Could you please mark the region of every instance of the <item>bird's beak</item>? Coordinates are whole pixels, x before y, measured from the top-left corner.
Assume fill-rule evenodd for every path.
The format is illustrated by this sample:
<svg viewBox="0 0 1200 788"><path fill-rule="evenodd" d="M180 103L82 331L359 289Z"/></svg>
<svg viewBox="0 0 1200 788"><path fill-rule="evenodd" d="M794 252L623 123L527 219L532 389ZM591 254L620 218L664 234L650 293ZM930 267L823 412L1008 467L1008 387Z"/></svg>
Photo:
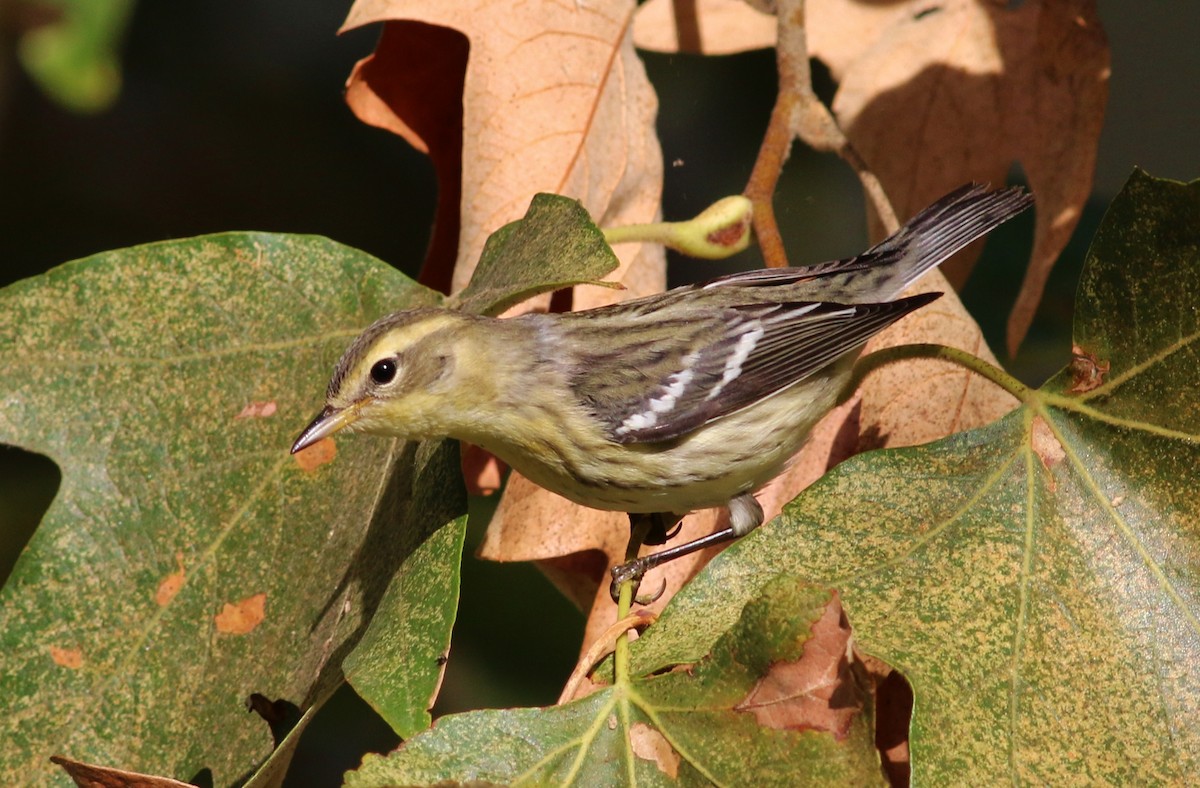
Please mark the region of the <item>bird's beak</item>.
<svg viewBox="0 0 1200 788"><path fill-rule="evenodd" d="M347 427L357 419L359 409L353 406L340 409L330 406L326 406L301 433L295 441L291 449L291 454L295 454L324 438L329 436Z"/></svg>

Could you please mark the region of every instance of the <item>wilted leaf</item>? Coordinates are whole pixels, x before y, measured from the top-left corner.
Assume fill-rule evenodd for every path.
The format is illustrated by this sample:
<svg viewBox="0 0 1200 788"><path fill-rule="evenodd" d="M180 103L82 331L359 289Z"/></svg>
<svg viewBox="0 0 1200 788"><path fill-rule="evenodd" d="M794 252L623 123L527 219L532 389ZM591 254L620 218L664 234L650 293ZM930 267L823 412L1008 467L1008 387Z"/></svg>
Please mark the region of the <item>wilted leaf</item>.
<svg viewBox="0 0 1200 788"><path fill-rule="evenodd" d="M1007 773L1023 783L1184 783L1200 766L1200 506L1195 492L1200 446L1200 374L1194 362L1200 328L1200 181L1184 186L1136 173L1112 205L1092 246L1080 290L1075 327L1075 344L1112 366L1105 383L1082 393L1070 393L1074 377L1069 366L1017 410L994 424L927 446L853 458L813 486L778 518L723 554L676 598L680 601L634 645L635 670L646 671L703 651L712 631L737 618L737 606L783 568L840 590L860 648L898 668L912 683L916 698L911 738L913 781L974 785ZM691 642L667 635L691 631Z"/></svg>
<svg viewBox="0 0 1200 788"><path fill-rule="evenodd" d="M385 22L376 52L359 63L348 81L347 100L362 120L399 133L420 149L429 149L438 168L441 195L437 225L457 229L457 238L436 239L422 281L445 283L455 293L467 285L488 233L520 216L532 194L547 191L577 198L601 226L653 222L658 216L662 178L661 154L653 127L657 101L631 43L633 0L592 0L588 2L516 5L498 0L468 5L433 1L357 0L343 29ZM616 250L622 262L617 278L636 296L661 290L666 279L661 248L638 244ZM589 305L616 300L609 292L589 293Z"/></svg>
<svg viewBox="0 0 1200 788"><path fill-rule="evenodd" d="M75 760L58 756L52 756L51 760L63 768L79 788L188 788L193 784L178 781L168 778L80 762Z"/></svg>
<svg viewBox="0 0 1200 788"><path fill-rule="evenodd" d="M645 676L604 688L581 700L553 708L475 712L442 718L435 728L412 739L388 756L368 756L360 769L347 775L348 787L468 781L567 785L664 784L678 780L686 784L793 785L798 783L861 785L881 784L882 778L871 732L871 710L865 695L851 683L844 686L843 705L853 709L842 736L795 727L765 727L745 705L765 678L807 658L810 627L820 618L831 594L801 585L788 575L769 584L743 608L735 625L696 664L657 676Z"/></svg>
<svg viewBox="0 0 1200 788"><path fill-rule="evenodd" d="M1003 184L1013 163L1019 161L1038 199L1033 250L1020 294L1008 322L1007 350L1014 354L1031 322L1051 268L1073 232L1089 194L1107 95L1109 50L1093 0L1036 0L1014 4L953 0L932 4L918 0L866 4L858 0L811 0L804 5L809 54L827 64L839 86L832 108L848 137L882 183L898 216L907 217L968 179ZM774 20L741 0L699 0L694 6L701 45L692 51L718 54L775 45ZM672 52L678 45L669 1L651 0L638 10L637 45ZM967 250L942 267L955 288L965 283L978 253ZM882 235L872 216L874 236Z"/></svg>
<svg viewBox="0 0 1200 788"><path fill-rule="evenodd" d="M371 257L323 239L262 234L229 234L136 247L77 261L0 291L0 440L48 455L62 468L62 487L0 595L0 783L13 784L47 780L50 754L184 778L210 768L217 784L232 783L269 754L273 740L266 724L245 711L245 699L254 691L307 708L322 701L341 682L341 663L382 604L393 607L388 581L408 556L437 541L462 541L462 505L454 446L402 445L386 440L344 439L334 460L305 471L287 453L291 441L319 406L330 367L349 341L376 317L402 306L436 303L437 297ZM439 559L455 569L429 578L408 605L421 645L395 655L409 682L426 688L411 714L423 714L441 677L437 657L447 646L457 588L457 559ZM271 418L239 418L248 402L275 402Z"/></svg>
<svg viewBox="0 0 1200 788"><path fill-rule="evenodd" d="M968 179L1003 184L1013 163L1019 161L1037 199L1034 246L1022 289L1008 322L1007 351L1014 354L1031 322L1051 267L1071 236L1091 189L1097 147L1107 98L1109 50L1093 0L1035 0L1011 6L963 0L939 3L935 8L918 2L868 6L848 0L829 0L809 5L810 52L828 63L840 85L832 107L847 136L880 179L899 217L910 216L936 197ZM965 281L976 257L961 255L943 268L956 287Z"/></svg>

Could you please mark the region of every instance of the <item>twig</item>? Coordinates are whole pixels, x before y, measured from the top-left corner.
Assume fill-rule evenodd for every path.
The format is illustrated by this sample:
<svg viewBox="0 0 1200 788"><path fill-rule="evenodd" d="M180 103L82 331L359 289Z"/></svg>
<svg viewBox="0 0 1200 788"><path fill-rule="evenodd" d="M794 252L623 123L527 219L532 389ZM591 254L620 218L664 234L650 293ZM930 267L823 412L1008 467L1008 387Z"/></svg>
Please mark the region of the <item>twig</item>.
<svg viewBox="0 0 1200 788"><path fill-rule="evenodd" d="M835 152L854 168L873 207L889 234L898 227L896 216L878 179L850 143L829 111L813 92L807 46L804 0L779 0L776 6L778 37L777 44L778 94L758 157L744 193L754 204L754 227L767 267L785 267L787 260L772 205L774 192L793 139L798 138L815 150Z"/></svg>
<svg viewBox="0 0 1200 788"><path fill-rule="evenodd" d="M677 41L678 49L682 52L701 53L702 45L699 23L699 18L696 6L696 0L673 0L673 12L677 34Z"/></svg>

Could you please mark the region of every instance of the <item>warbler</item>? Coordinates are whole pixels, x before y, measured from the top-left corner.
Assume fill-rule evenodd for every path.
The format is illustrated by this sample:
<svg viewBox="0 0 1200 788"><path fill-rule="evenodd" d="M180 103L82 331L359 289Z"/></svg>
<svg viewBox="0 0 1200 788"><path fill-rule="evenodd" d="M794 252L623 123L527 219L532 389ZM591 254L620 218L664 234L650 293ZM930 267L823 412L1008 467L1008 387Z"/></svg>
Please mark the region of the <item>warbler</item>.
<svg viewBox="0 0 1200 788"><path fill-rule="evenodd" d="M582 505L654 518L661 543L666 528L696 509L728 506L729 526L709 536L614 568L614 583L635 579L663 561L752 531L764 518L753 493L779 474L801 447L813 425L837 403L861 349L872 336L942 293L897 298L904 288L957 251L1031 205L1032 197L1019 188L992 190L973 183L952 192L919 213L890 237L859 256L812 266L743 272L606 307L568 313L528 314L503 320L432 307L388 314L366 329L337 361L323 409L293 443L293 454L338 431L358 431L407 439L454 438L481 446L539 485Z"/></svg>

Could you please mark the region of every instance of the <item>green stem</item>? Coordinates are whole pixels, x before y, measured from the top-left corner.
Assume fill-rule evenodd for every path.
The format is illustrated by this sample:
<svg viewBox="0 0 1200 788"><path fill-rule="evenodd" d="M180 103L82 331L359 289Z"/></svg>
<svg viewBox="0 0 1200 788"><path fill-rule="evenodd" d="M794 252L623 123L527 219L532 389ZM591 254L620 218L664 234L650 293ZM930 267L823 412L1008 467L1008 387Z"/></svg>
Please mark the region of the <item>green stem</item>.
<svg viewBox="0 0 1200 788"><path fill-rule="evenodd" d="M704 259L724 259L745 249L749 245L753 206L743 195L733 195L722 198L691 219L678 222L664 222L607 228L602 231L608 245L632 242L654 243L668 247L689 256Z"/></svg>
<svg viewBox="0 0 1200 788"><path fill-rule="evenodd" d="M616 641L614 651L614 686L622 686L628 684L630 673L630 655L629 632L627 631L620 635ZM633 591L633 584L631 580L620 585L618 604L618 620L622 619L629 615L632 603Z"/></svg>
<svg viewBox="0 0 1200 788"><path fill-rule="evenodd" d="M653 521L649 516L631 517L631 530L625 553L625 562L636 560ZM629 682L629 634L628 630L616 639L614 651L614 685L623 685ZM630 614L633 600L634 584L631 580L620 584L618 595L618 605L617 620L622 620Z"/></svg>
<svg viewBox="0 0 1200 788"><path fill-rule="evenodd" d="M666 245L674 238L671 224L666 222L661 223L626 225L601 229L605 239L610 246L622 243L642 242Z"/></svg>
<svg viewBox="0 0 1200 788"><path fill-rule="evenodd" d="M929 343L919 343L896 346L873 352L859 359L854 368L850 385L845 389L847 398L856 391L870 373L889 364L905 360L925 358L945 360L976 373L1007 391L1022 402L1029 402L1034 391L1000 368L966 351L952 347Z"/></svg>

